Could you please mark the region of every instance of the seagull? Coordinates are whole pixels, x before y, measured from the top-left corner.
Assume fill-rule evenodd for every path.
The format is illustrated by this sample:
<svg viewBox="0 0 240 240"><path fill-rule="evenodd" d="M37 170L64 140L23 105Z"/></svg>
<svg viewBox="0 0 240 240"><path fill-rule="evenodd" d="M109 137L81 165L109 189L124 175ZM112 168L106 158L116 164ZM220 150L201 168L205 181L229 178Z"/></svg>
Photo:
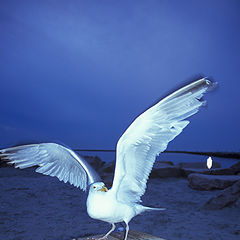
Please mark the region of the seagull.
<svg viewBox="0 0 240 240"><path fill-rule="evenodd" d="M69 148L55 143L49 143L31 144L13 147L0 150L0 157L16 167L22 169L34 166L38 166L36 172L51 176L55 176L61 181L68 182L84 191L88 190L87 207L87 212L91 218L104 221L112 225L111 230L104 236L98 240L105 240L115 229L115 224L119 222L125 222L126 226L124 240L127 240L129 229L129 222L133 217L146 211L159 210L164 210L164 208L153 208L141 205L141 198L146 189L146 184L154 163L157 156L167 148L168 143L174 139L190 123L186 119L198 112L199 108L205 104L202 98L204 94L213 87L214 83L205 78L203 78L186 85L161 100L136 118L119 139L116 149L116 163L112 187L108 190L98 174L84 159Z"/></svg>

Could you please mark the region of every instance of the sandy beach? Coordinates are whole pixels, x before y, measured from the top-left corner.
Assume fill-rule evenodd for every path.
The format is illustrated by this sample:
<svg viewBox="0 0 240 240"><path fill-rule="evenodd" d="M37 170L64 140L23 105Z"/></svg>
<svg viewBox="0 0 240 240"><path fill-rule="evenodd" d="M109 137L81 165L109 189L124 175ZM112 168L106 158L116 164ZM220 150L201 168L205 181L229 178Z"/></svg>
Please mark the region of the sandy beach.
<svg viewBox="0 0 240 240"><path fill-rule="evenodd" d="M0 239L11 240L68 240L79 237L96 234L106 233L111 228L109 224L91 219L87 214L85 201L87 196L84 192L60 181L54 177L54 178L35 173L33 169L20 170L8 167L10 168L0 168ZM167 178L163 179L149 179L147 190L143 198L143 204L148 206L163 207L168 209L164 211L148 212L134 218L130 223L130 229L140 230L163 238L167 240L185 240L189 239L200 240L236 240L240 238L240 209L235 206L225 208L221 210L204 210L202 207L207 200L216 194L220 190L210 191L202 191L190 189L187 178ZM119 223L117 227L123 227Z"/></svg>

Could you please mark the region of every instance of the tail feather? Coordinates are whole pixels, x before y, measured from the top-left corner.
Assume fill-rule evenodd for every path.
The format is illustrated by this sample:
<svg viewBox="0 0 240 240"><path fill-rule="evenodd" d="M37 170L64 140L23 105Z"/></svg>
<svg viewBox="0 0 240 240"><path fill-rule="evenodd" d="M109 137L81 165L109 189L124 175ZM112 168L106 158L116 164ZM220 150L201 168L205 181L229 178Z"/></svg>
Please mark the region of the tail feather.
<svg viewBox="0 0 240 240"><path fill-rule="evenodd" d="M153 208L144 206L144 210L147 211L162 211L167 209L165 208Z"/></svg>
<svg viewBox="0 0 240 240"><path fill-rule="evenodd" d="M165 208L154 208L140 205L136 205L136 209L137 215L142 213L146 211L162 211L167 209Z"/></svg>

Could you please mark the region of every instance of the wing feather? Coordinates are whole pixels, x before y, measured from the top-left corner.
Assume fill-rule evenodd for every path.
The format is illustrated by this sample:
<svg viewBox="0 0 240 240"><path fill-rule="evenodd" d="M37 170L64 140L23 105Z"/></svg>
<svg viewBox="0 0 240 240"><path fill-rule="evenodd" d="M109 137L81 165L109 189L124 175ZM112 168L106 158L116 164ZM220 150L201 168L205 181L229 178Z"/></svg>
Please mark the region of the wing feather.
<svg viewBox="0 0 240 240"><path fill-rule="evenodd" d="M167 148L168 143L181 133L184 128L189 124L189 121L185 119L197 113L200 107L206 103L202 99L203 94L214 85L208 80L204 78L187 85L176 91L159 102L139 116L128 128L120 138L117 145L117 156L114 179L112 189L119 201L128 202L140 202L146 188L146 183L153 166L156 156L162 152Z"/></svg>
<svg viewBox="0 0 240 240"><path fill-rule="evenodd" d="M36 172L51 176L55 176L61 181L67 182L86 191L87 185L102 180L99 176L95 171L86 161L71 150L58 144L52 143L43 143L39 144L35 144L25 145L0 150L0 157L5 160L12 164L17 168L21 169L34 166L39 166L36 170Z"/></svg>

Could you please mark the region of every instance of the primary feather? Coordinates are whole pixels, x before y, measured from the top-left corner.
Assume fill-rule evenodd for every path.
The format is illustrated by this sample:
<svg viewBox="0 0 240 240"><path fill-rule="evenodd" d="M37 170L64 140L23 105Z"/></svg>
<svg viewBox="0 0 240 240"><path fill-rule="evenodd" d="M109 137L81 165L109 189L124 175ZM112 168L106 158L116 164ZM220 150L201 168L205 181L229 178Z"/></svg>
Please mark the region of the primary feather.
<svg viewBox="0 0 240 240"><path fill-rule="evenodd" d="M203 78L188 85L178 90L165 98L143 113L131 124L118 141L117 146L116 163L114 179L112 189L115 193L118 200L122 202L140 202L146 188L146 183L153 166L156 156L167 148L168 143L181 133L184 128L188 125L189 121L185 120L187 118L198 112L199 108L205 103L202 99L203 94L213 85L209 80Z"/></svg>

